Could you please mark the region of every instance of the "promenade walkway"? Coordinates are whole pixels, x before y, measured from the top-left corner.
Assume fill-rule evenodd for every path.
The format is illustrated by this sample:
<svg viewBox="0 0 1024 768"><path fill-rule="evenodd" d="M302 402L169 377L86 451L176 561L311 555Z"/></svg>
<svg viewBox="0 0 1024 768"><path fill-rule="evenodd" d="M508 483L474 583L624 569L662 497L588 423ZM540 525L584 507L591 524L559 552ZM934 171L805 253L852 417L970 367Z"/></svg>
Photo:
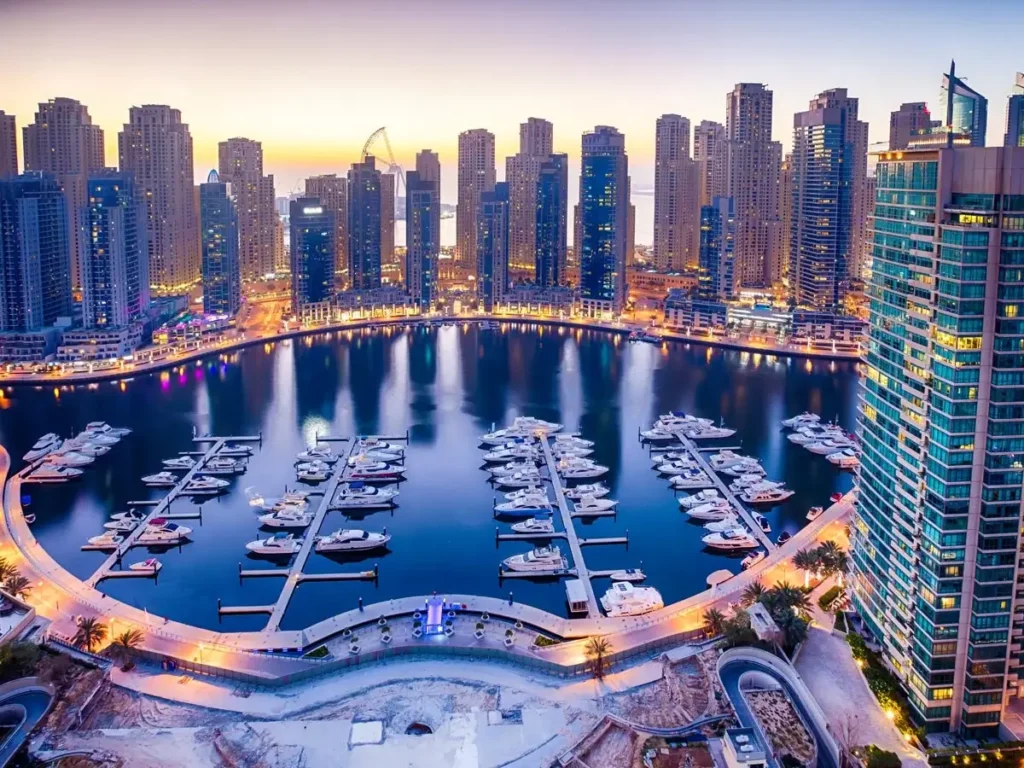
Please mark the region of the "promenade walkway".
<svg viewBox="0 0 1024 768"><path fill-rule="evenodd" d="M145 637L143 648L150 654L205 664L212 671L233 671L270 682L308 671L313 662L271 651L308 649L347 629L377 621L378 617L404 615L423 608L426 596L409 597L349 610L299 631L217 632L157 617L107 596L62 568L33 537L21 507L21 479L17 474L8 478L11 457L0 445L0 483L4 483L3 514L0 518L0 553L34 584L27 600L41 616L50 620L52 633L67 639L76 633L76 616L95 616L111 628L112 635L127 628L141 628ZM845 522L853 507L850 493L760 563L716 587L641 617L566 619L527 605L475 595L447 595L449 601L462 603L466 611L522 622L552 636L573 641L531 651L515 648L509 653L562 665L577 665L583 660L583 640L593 635L609 635L615 651L624 653L701 628L706 609L738 600L743 589L755 580L799 582L803 576L787 561L797 550L824 538L845 539ZM461 641L472 646L471 637Z"/></svg>

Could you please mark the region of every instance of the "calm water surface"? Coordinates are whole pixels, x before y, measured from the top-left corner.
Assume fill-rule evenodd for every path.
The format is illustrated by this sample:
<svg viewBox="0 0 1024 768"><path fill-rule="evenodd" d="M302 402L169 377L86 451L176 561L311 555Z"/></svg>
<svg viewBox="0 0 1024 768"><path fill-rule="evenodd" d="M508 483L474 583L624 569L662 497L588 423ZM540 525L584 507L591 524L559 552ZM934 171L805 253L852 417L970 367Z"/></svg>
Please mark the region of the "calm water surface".
<svg viewBox="0 0 1024 768"><path fill-rule="evenodd" d="M96 419L134 432L88 468L80 481L54 486L27 485L37 519L33 529L44 547L68 570L85 579L101 564L105 555L78 548L129 501L162 496L138 478L161 469L161 460L193 448L192 434L240 435L262 433L264 441L228 494L202 503L202 520L182 521L195 529L190 544L159 554L165 565L158 579L109 579L99 587L114 597L158 615L211 628L238 630L262 628L266 616L217 616L217 597L226 605L274 603L281 578L238 580L238 567L268 567L268 562L248 559L243 545L257 536L258 524L244 490L254 487L270 498L295 484L293 457L318 434L410 434L406 474L396 510L371 513L356 522L330 512L320 533L348 526L393 533L389 551L355 559L310 555L307 572L354 570L380 563L380 582L310 583L297 588L281 628L298 629L356 605L435 591L508 597L565 615L564 588L559 582L498 581L499 560L530 548L522 542L495 543L491 505L497 492L487 484L477 437L521 413L559 422L597 443L593 459L610 467L611 498L620 499L618 517L576 523L581 536L629 536L629 545L583 548L589 568L643 567L668 604L704 589L707 574L722 566L738 571L739 561L702 550L702 528L686 520L665 480L658 477L636 433L662 413L679 409L717 419L738 430L736 437L720 442L760 458L772 479L785 480L796 494L767 513L774 533L800 528L808 508L851 486L853 477L785 439L779 420L808 409L853 428L858 375L852 363L779 358L673 343L660 348L595 331L526 327L486 332L473 327L333 333L254 348L128 381L62 389L18 387L0 397L0 440L17 459L47 430L66 435ZM149 557L145 549L134 549L125 563ZM186 511L194 505L180 499L172 511ZM594 581L599 597L609 582Z"/></svg>

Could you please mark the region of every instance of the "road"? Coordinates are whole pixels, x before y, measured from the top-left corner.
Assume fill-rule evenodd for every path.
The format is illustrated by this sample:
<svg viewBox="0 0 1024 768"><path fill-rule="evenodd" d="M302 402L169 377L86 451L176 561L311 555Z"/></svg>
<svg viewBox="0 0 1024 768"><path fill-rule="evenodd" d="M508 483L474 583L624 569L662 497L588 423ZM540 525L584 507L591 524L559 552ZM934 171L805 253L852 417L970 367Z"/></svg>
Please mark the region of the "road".
<svg viewBox="0 0 1024 768"><path fill-rule="evenodd" d="M46 715L54 698L53 690L39 683L36 678L22 678L0 687L0 724L15 727L0 746L0 767L5 766L22 745L35 726Z"/></svg>

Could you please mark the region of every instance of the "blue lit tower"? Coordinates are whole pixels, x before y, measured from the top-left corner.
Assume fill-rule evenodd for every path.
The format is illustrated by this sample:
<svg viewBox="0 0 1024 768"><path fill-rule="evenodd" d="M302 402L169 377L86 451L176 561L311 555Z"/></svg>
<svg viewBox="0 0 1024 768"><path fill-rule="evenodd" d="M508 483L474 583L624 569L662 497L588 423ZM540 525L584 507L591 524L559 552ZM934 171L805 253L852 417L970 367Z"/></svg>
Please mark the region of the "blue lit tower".
<svg viewBox="0 0 1024 768"><path fill-rule="evenodd" d="M200 214L202 257L202 274L204 297L204 311L209 314L223 314L234 315L240 307L239 223L236 210L227 183L221 182L217 171L211 171L205 184L200 185Z"/></svg>
<svg viewBox="0 0 1024 768"><path fill-rule="evenodd" d="M440 166L437 154L429 150L424 150L417 154L417 169L406 174L406 210L407 232L405 277L407 290L414 302L423 308L428 308L433 304L436 292L438 264L437 260L440 253Z"/></svg>
<svg viewBox="0 0 1024 768"><path fill-rule="evenodd" d="M348 212L349 274L350 288L360 290L379 288L381 284L382 238L382 204L391 202L390 196L382 194L382 173L375 168L375 157L368 155L362 162L354 163L348 173Z"/></svg>
<svg viewBox="0 0 1024 768"><path fill-rule="evenodd" d="M490 313L502 300L508 285L509 263L509 185L505 182L495 183L492 191L482 193L480 201L480 212L478 217L476 246L477 260L477 290L478 298L484 309Z"/></svg>
<svg viewBox="0 0 1024 768"><path fill-rule="evenodd" d="M737 298L739 290L740 276L735 263L735 236L736 228L734 202L732 197L715 197L710 205L701 207L699 258L699 292L707 298L718 300L731 300Z"/></svg>
<svg viewBox="0 0 1024 768"><path fill-rule="evenodd" d="M289 213L293 311L298 315L305 305L332 300L335 295L335 225L333 212L325 208L317 197L302 197L290 202Z"/></svg>
<svg viewBox="0 0 1024 768"><path fill-rule="evenodd" d="M567 228L568 158L566 154L553 154L541 162L537 184L536 207L535 279L538 286L551 287L564 284L566 277Z"/></svg>

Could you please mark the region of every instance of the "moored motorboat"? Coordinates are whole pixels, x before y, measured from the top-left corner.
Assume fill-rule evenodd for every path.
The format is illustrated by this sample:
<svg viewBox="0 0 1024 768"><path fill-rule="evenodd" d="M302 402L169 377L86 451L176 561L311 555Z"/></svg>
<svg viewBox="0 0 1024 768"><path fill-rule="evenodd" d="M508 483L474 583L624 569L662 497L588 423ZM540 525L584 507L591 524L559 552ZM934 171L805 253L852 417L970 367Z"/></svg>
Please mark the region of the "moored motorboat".
<svg viewBox="0 0 1024 768"><path fill-rule="evenodd" d="M162 463L164 467L170 469L191 470L197 463L195 459L187 455L183 455L170 459L164 460Z"/></svg>
<svg viewBox="0 0 1024 768"><path fill-rule="evenodd" d="M57 434L51 432L42 436L34 443L32 447L22 458L26 461L31 462L43 457L57 446L60 440Z"/></svg>
<svg viewBox="0 0 1024 768"><path fill-rule="evenodd" d="M204 475L231 475L244 472L246 468L246 462L235 458L220 456L214 456L206 461L201 468L197 470L197 474Z"/></svg>
<svg viewBox="0 0 1024 768"><path fill-rule="evenodd" d="M302 545L302 539L297 539L290 533L278 532L267 538L255 540L247 543L246 548L250 553L263 555L278 556L292 555L298 552Z"/></svg>
<svg viewBox="0 0 1024 768"><path fill-rule="evenodd" d="M597 464L588 458L568 457L558 461L556 465L556 472L564 479L593 479L606 474L610 469L606 466Z"/></svg>
<svg viewBox="0 0 1024 768"><path fill-rule="evenodd" d="M63 482L78 478L83 474L82 470L74 467L44 463L30 473L26 479L36 482L50 483L59 482Z"/></svg>
<svg viewBox="0 0 1024 768"><path fill-rule="evenodd" d="M638 587L629 582L613 582L610 589L600 598L601 606L609 617L621 617L642 615L662 608L664 604L661 594L652 587Z"/></svg>
<svg viewBox="0 0 1024 768"><path fill-rule="evenodd" d="M835 453L829 454L826 457L829 462L843 469L853 469L860 465L859 459L854 449L849 448Z"/></svg>
<svg viewBox="0 0 1024 768"><path fill-rule="evenodd" d="M342 529L325 536L316 537L315 550L320 553L331 552L358 551L371 550L385 546L391 539L391 535L386 533L386 528L383 533L371 532L359 529Z"/></svg>
<svg viewBox="0 0 1024 768"><path fill-rule="evenodd" d="M380 463L399 463L404 461L404 454L380 450L370 450L360 452L349 457L346 464L351 467Z"/></svg>
<svg viewBox="0 0 1024 768"><path fill-rule="evenodd" d="M737 463L745 460L749 458L741 454L739 454L729 449L724 449L709 457L708 461L712 468L716 470L723 470Z"/></svg>
<svg viewBox="0 0 1024 768"><path fill-rule="evenodd" d="M672 488L681 490L706 488L713 485L713 483L706 473L700 470L688 469L681 473L670 478L669 483Z"/></svg>
<svg viewBox="0 0 1024 768"><path fill-rule="evenodd" d="M697 466L689 452L681 451L668 451L666 452L658 452L651 455L650 459L652 466L657 466L661 464L677 462Z"/></svg>
<svg viewBox="0 0 1024 768"><path fill-rule="evenodd" d="M738 528L730 531L712 533L702 537L702 542L707 546L713 549L729 551L752 549L758 547L758 541L746 530Z"/></svg>
<svg viewBox="0 0 1024 768"><path fill-rule="evenodd" d="M379 467L363 467L349 468L346 473L346 477L351 481L376 482L395 482L403 479L404 472L403 468L390 465L386 465Z"/></svg>
<svg viewBox="0 0 1024 768"><path fill-rule="evenodd" d="M511 524L511 528L515 533L528 534L548 534L554 532L554 527L551 511L540 510L530 519Z"/></svg>
<svg viewBox="0 0 1024 768"><path fill-rule="evenodd" d="M596 498L601 498L609 494L611 489L601 483L583 483L571 488L564 489L563 493L566 499L574 501L578 501L586 495L590 495Z"/></svg>
<svg viewBox="0 0 1024 768"><path fill-rule="evenodd" d="M647 442L657 443L668 442L677 440L676 434L672 432L662 429L654 427L650 429L640 431L640 437Z"/></svg>
<svg viewBox="0 0 1024 768"><path fill-rule="evenodd" d="M379 451L384 451L390 453L405 454L405 447L396 443L392 443L373 437L360 438L356 445L356 450L360 452Z"/></svg>
<svg viewBox="0 0 1024 768"><path fill-rule="evenodd" d="M806 518L809 522L815 520L819 517L824 513L824 508L821 506L812 506L807 513Z"/></svg>
<svg viewBox="0 0 1024 768"><path fill-rule="evenodd" d="M537 485L529 486L505 493L504 497L510 501L526 496L537 495L543 496L548 503L553 503L547 496L546 488L542 488L539 484Z"/></svg>
<svg viewBox="0 0 1024 768"><path fill-rule="evenodd" d="M767 555L765 551L759 549L747 555L741 562L741 568L744 570L748 569L765 559Z"/></svg>
<svg viewBox="0 0 1024 768"><path fill-rule="evenodd" d="M339 486L331 506L336 509L363 509L386 508L393 506L395 497L400 494L398 490L389 488L381 488L367 484L361 481L353 481Z"/></svg>
<svg viewBox="0 0 1024 768"><path fill-rule="evenodd" d="M525 488L535 486L539 484L541 480L539 473L535 472L521 472L510 475L495 476L492 479L496 486L507 488Z"/></svg>
<svg viewBox="0 0 1024 768"><path fill-rule="evenodd" d="M537 513L551 510L551 503L545 492L522 496L494 506L494 513L510 516L536 516Z"/></svg>
<svg viewBox="0 0 1024 768"><path fill-rule="evenodd" d="M721 532L743 527L743 525L735 514L731 514L721 519L705 523L703 527L710 532Z"/></svg>
<svg viewBox="0 0 1024 768"><path fill-rule="evenodd" d="M214 495L222 492L228 487L229 483L221 479L209 476L199 476L194 478L187 483L181 493L187 495Z"/></svg>
<svg viewBox="0 0 1024 768"><path fill-rule="evenodd" d="M698 520L715 521L731 516L735 516L735 511L726 499L710 502L685 511L690 518Z"/></svg>
<svg viewBox="0 0 1024 768"><path fill-rule="evenodd" d="M741 477L745 475L765 475L766 472L760 462L755 459L750 458L746 458L741 461L733 464L721 470L723 474L733 477Z"/></svg>
<svg viewBox="0 0 1024 768"><path fill-rule="evenodd" d="M147 545L167 545L181 543L191 534L192 529L167 520L166 518L153 518L135 541L140 544Z"/></svg>
<svg viewBox="0 0 1024 768"><path fill-rule="evenodd" d="M805 411L799 415L785 419L781 422L783 427L795 429L803 426L816 425L820 420L820 415Z"/></svg>
<svg viewBox="0 0 1024 768"><path fill-rule="evenodd" d="M608 577L614 582L638 582L646 579L646 575L641 569L623 569L611 572Z"/></svg>
<svg viewBox="0 0 1024 768"><path fill-rule="evenodd" d="M59 449L49 454L47 458L47 462L54 465L70 467L81 467L93 463L94 457L89 456L76 452L67 446L67 441Z"/></svg>
<svg viewBox="0 0 1024 768"><path fill-rule="evenodd" d="M118 520L112 520L104 523L103 527L107 530L125 533L130 532L136 528L139 523L139 521L128 519L120 519Z"/></svg>
<svg viewBox="0 0 1024 768"><path fill-rule="evenodd" d="M137 524L137 523L142 521L147 515L144 513L133 509L128 511L115 513L111 515L111 519L117 521L130 521Z"/></svg>
<svg viewBox="0 0 1024 768"><path fill-rule="evenodd" d="M522 472L538 472L535 462L529 461L515 461L510 463L488 467L487 470L494 476L510 475Z"/></svg>
<svg viewBox="0 0 1024 768"><path fill-rule="evenodd" d="M678 475L690 470L699 470L695 462L690 460L686 461L671 461L660 464L655 467L659 474L671 476Z"/></svg>
<svg viewBox="0 0 1024 768"><path fill-rule="evenodd" d="M100 434L104 434L119 438L126 436L132 432L127 428L118 428L112 427L106 423L101 421L94 421L88 423L85 428L87 432Z"/></svg>
<svg viewBox="0 0 1024 768"><path fill-rule="evenodd" d="M128 565L129 569L133 571L152 574L158 573L162 567L162 563L157 558L147 558L149 559Z"/></svg>
<svg viewBox="0 0 1024 768"><path fill-rule="evenodd" d="M720 499L718 489L710 488L698 492L694 494L683 497L679 499L679 504L682 509L691 509L706 503Z"/></svg>
<svg viewBox="0 0 1024 768"><path fill-rule="evenodd" d="M258 519L263 526L274 528L304 528L309 526L313 519L313 514L293 508L285 508L262 515Z"/></svg>
<svg viewBox="0 0 1024 768"><path fill-rule="evenodd" d="M792 534L788 531L782 531L776 540L777 545L782 545L789 541L792 537Z"/></svg>
<svg viewBox="0 0 1024 768"><path fill-rule="evenodd" d="M544 547L539 547L525 553L509 557L503 560L503 564L506 569L519 572L538 572L559 571L567 569L567 561L556 544Z"/></svg>
<svg viewBox="0 0 1024 768"><path fill-rule="evenodd" d="M552 448L556 447L569 446L583 448L593 448L595 444L593 441L582 438L577 435L565 434L553 435Z"/></svg>
<svg viewBox="0 0 1024 768"><path fill-rule="evenodd" d="M753 512L752 516L755 522L764 533L771 533L771 528L770 523L765 516L757 512Z"/></svg>
<svg viewBox="0 0 1024 768"><path fill-rule="evenodd" d="M116 549L124 540L123 536L113 531L107 531L106 533L91 537L87 541L88 545L99 548L108 549Z"/></svg>
<svg viewBox="0 0 1024 768"><path fill-rule="evenodd" d="M603 498L599 498L590 494L585 494L578 500L573 502L573 512L578 513L588 513L608 511L614 509L617 505L619 501Z"/></svg>
<svg viewBox="0 0 1024 768"><path fill-rule="evenodd" d="M333 464L339 460L339 456L333 452L329 445L324 447L317 446L309 447L304 451L297 454L297 463L307 463L317 461L327 464Z"/></svg>
<svg viewBox="0 0 1024 768"><path fill-rule="evenodd" d="M780 503L791 497L794 493L792 490L781 488L770 489L757 491L746 491L741 495L741 499L748 504L769 505Z"/></svg>
<svg viewBox="0 0 1024 768"><path fill-rule="evenodd" d="M248 445L236 444L227 444L218 451L219 456L238 458L243 458L251 456L253 452L252 448Z"/></svg>
<svg viewBox="0 0 1024 768"><path fill-rule="evenodd" d="M296 467L297 479L304 482L311 483L321 482L327 479L331 473L331 469L329 465L318 460L316 461L300 463Z"/></svg>

